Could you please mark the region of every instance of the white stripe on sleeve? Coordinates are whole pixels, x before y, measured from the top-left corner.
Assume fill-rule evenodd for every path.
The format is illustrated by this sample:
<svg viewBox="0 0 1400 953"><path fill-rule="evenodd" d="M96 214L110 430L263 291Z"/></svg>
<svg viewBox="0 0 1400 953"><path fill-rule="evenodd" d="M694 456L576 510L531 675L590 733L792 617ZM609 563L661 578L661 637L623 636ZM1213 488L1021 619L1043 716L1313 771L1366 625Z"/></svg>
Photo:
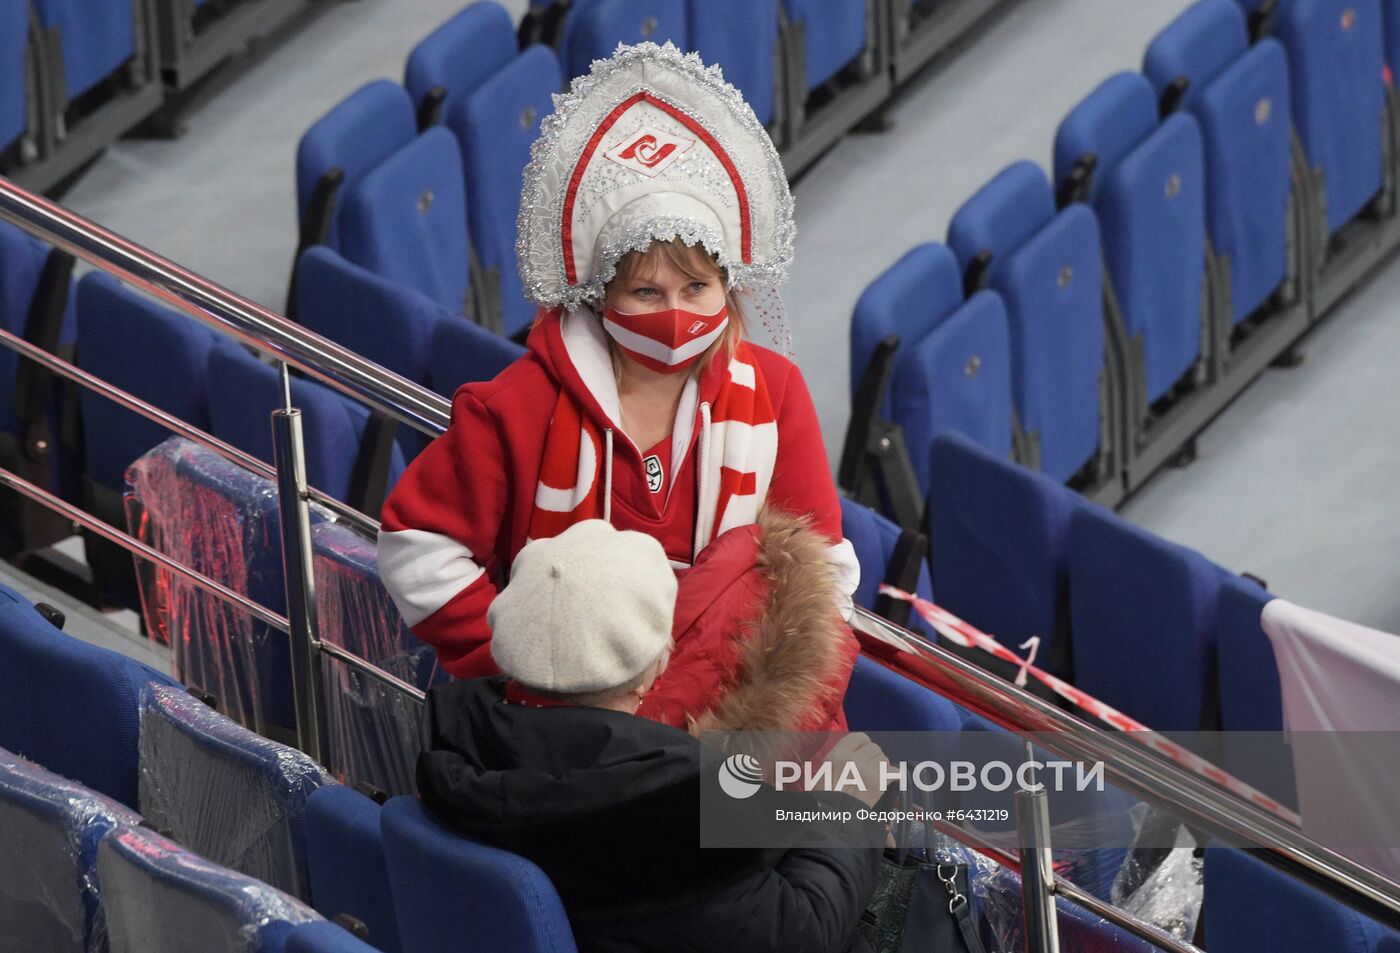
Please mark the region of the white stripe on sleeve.
<svg viewBox="0 0 1400 953"><path fill-rule="evenodd" d="M381 530L378 536L378 567L381 580L411 628L430 616L483 575L484 569L476 563L470 550L449 536L421 530L408 529L392 532Z"/></svg>

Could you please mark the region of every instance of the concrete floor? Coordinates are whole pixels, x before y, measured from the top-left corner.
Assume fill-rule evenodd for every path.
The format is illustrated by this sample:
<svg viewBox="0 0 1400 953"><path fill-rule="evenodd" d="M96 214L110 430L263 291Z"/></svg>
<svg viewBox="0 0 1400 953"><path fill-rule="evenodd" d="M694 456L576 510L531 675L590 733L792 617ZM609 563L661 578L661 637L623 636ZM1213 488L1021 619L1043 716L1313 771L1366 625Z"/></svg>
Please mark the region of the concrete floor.
<svg viewBox="0 0 1400 953"><path fill-rule="evenodd" d="M827 154L797 185L799 241L792 283L785 291L799 359L813 390L833 460L849 417L847 329L855 301L867 283L915 244L943 238L949 218L962 201L1005 164L1027 157L1048 165L1055 128L1065 112L1115 70L1136 69L1149 38L1190 3L1184 0L1021 0L964 49L905 88L889 112L895 126L886 133L850 136ZM1160 475L1125 507L1127 517L1230 567L1263 576L1280 596L1370 625L1400 629L1400 590L1392 582L1400 525L1399 447L1390 439L1400 380L1391 370L1400 332L1386 305L1400 289L1400 274L1393 266L1347 302L1302 347L1308 360L1298 369L1269 372L1201 436L1196 464ZM462 5L463 0L361 0L331 6L188 117L188 132L176 141L127 141L114 146L64 198L69 206L267 306L281 308L296 235L293 166L297 140L311 122L361 83L377 77L400 78L404 59L415 42ZM505 4L518 16L525 0Z"/></svg>

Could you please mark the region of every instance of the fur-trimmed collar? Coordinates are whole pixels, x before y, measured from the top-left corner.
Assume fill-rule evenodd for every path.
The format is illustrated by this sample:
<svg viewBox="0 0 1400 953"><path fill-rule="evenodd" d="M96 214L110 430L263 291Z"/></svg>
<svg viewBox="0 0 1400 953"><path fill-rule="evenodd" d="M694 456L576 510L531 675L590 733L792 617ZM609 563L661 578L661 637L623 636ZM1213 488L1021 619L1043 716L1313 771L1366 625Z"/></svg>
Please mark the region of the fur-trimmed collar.
<svg viewBox="0 0 1400 953"><path fill-rule="evenodd" d="M740 681L715 708L689 721L691 734L709 731L789 731L806 722L839 671L846 633L836 609L838 586L836 567L829 561L829 542L811 527L811 520L766 507L759 515L759 567L772 583L760 616L749 624L743 639Z"/></svg>

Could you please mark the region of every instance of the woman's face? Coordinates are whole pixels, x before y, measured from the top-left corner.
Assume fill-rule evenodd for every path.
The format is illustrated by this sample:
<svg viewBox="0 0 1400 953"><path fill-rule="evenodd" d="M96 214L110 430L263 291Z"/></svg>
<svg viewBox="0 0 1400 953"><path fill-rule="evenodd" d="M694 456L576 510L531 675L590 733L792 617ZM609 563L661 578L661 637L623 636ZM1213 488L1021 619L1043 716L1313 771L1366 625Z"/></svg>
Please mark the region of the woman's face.
<svg viewBox="0 0 1400 953"><path fill-rule="evenodd" d="M725 289L721 275L717 271L699 279L690 277L676 268L665 254L656 254L650 259L654 267L643 267L626 282L616 281L607 298L607 304L618 311L630 314L643 314L678 309L706 315L715 314L725 306Z"/></svg>

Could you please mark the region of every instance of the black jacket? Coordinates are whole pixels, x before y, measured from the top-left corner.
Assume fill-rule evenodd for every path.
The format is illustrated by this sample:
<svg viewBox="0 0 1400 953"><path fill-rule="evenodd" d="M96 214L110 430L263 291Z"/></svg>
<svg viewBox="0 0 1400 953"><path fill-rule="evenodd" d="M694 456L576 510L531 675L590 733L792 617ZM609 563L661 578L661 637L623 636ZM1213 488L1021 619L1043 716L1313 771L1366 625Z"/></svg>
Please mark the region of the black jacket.
<svg viewBox="0 0 1400 953"><path fill-rule="evenodd" d="M447 823L475 839L522 855L540 866L553 882L569 914L581 953L636 951L755 953L770 951L867 951L856 927L875 886L881 851L851 845L872 843L872 827L858 822L803 831L801 846L760 849L701 849L699 828L702 771L717 773L723 756L676 729L628 714L593 708L529 708L505 703L503 679L485 678L442 685L429 693L417 782L423 801ZM823 806L856 810L860 803L841 794L824 796ZM763 789L761 797L806 799L807 806L816 806L815 798Z"/></svg>

